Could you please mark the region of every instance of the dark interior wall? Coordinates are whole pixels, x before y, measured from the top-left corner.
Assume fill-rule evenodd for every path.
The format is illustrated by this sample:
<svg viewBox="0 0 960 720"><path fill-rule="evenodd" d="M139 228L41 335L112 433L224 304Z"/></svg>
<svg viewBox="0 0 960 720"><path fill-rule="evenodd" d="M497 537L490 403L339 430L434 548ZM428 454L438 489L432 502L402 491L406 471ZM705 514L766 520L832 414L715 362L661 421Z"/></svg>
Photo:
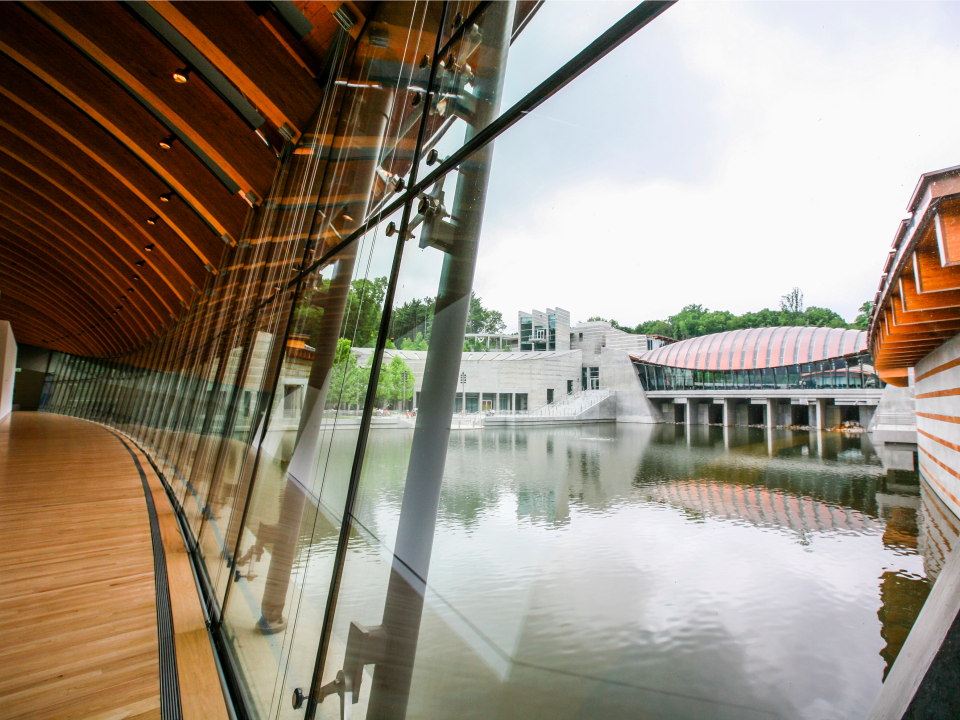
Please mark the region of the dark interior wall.
<svg viewBox="0 0 960 720"><path fill-rule="evenodd" d="M19 368L15 374L14 384L13 401L14 408L20 410L37 410L39 406L46 373L42 371Z"/></svg>
<svg viewBox="0 0 960 720"><path fill-rule="evenodd" d="M24 369L42 372L46 372L50 354L50 349L30 345L18 344L17 353L17 360L16 367Z"/></svg>

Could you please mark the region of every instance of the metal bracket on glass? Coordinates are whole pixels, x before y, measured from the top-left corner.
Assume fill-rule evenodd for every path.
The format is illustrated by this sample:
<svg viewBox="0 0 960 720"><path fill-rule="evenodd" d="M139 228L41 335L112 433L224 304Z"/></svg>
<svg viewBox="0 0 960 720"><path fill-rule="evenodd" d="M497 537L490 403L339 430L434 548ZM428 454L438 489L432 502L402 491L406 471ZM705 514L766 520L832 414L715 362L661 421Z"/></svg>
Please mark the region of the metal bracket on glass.
<svg viewBox="0 0 960 720"><path fill-rule="evenodd" d="M338 672L335 679L318 689L315 699L317 703L322 703L325 698L334 694L339 695L341 703L341 720L346 720L351 717L351 706L359 701L364 665L375 664L380 661L384 654L386 642L386 637L380 627L368 629L356 622L352 622L349 631L343 669ZM298 707L296 693L294 699L294 708Z"/></svg>

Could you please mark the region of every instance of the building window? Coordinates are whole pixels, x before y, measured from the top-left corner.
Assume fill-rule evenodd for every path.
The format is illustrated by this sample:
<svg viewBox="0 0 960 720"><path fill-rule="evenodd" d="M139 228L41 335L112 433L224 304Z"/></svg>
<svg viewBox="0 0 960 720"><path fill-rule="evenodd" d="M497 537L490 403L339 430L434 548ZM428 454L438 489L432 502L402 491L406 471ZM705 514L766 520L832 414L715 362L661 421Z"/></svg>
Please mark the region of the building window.
<svg viewBox="0 0 960 720"><path fill-rule="evenodd" d="M479 410L479 393L466 393L466 413L477 413Z"/></svg>
<svg viewBox="0 0 960 720"><path fill-rule="evenodd" d="M519 412L526 411L528 408L527 397L527 393L515 393L515 409Z"/></svg>
<svg viewBox="0 0 960 720"><path fill-rule="evenodd" d="M481 411L485 412L494 410L496 402L497 397L496 393L483 393L481 407Z"/></svg>
<svg viewBox="0 0 960 720"><path fill-rule="evenodd" d="M547 389L547 404L549 404L553 403L554 397L554 391L552 388L548 388L550 389Z"/></svg>
<svg viewBox="0 0 960 720"><path fill-rule="evenodd" d="M567 380L567 393L569 394L573 392L573 380Z"/></svg>
<svg viewBox="0 0 960 720"><path fill-rule="evenodd" d="M499 411L512 411L512 405L513 395L509 393L503 393L499 395Z"/></svg>
<svg viewBox="0 0 960 720"><path fill-rule="evenodd" d="M536 327L536 341L542 341L546 339L546 329L541 327Z"/></svg>
<svg viewBox="0 0 960 720"><path fill-rule="evenodd" d="M590 389L599 389L600 387L599 367L592 367L589 369L590 373L589 379L590 381Z"/></svg>

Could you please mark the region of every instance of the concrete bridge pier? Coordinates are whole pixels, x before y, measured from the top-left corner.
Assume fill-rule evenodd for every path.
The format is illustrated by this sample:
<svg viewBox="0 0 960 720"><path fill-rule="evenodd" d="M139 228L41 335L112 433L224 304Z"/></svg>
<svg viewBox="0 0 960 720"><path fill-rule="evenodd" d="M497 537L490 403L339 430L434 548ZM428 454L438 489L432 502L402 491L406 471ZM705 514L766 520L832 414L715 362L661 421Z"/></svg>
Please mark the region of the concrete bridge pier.
<svg viewBox="0 0 960 720"><path fill-rule="evenodd" d="M821 432L826 429L826 418L827 410L826 410L829 400L826 398L816 398L816 429Z"/></svg>
<svg viewBox="0 0 960 720"><path fill-rule="evenodd" d="M736 424L735 411L735 398L722 398L723 412L723 424L725 428ZM725 438L727 436L725 432Z"/></svg>
<svg viewBox="0 0 960 720"><path fill-rule="evenodd" d="M765 411L766 417L766 427L768 431L772 430L774 426L778 404L776 400L772 398L767 398L766 401Z"/></svg>
<svg viewBox="0 0 960 720"><path fill-rule="evenodd" d="M697 399L686 397L685 418L686 425L698 424L699 420L698 415L698 407L699 403Z"/></svg>

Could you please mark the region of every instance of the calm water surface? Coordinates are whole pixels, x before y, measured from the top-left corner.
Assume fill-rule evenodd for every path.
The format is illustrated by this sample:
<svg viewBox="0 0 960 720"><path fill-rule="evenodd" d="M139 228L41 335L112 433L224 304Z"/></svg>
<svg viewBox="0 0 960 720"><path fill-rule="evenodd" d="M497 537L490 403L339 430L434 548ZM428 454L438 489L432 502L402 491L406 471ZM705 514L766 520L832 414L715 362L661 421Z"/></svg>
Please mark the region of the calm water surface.
<svg viewBox="0 0 960 720"><path fill-rule="evenodd" d="M886 471L866 437L743 428L609 425L454 432L451 439L409 711L409 718L858 718L866 716L888 669L924 601L944 550L935 507L915 473ZM342 618L378 623L412 431L380 430L372 432L359 510L366 534L352 548L344 577Z"/></svg>

